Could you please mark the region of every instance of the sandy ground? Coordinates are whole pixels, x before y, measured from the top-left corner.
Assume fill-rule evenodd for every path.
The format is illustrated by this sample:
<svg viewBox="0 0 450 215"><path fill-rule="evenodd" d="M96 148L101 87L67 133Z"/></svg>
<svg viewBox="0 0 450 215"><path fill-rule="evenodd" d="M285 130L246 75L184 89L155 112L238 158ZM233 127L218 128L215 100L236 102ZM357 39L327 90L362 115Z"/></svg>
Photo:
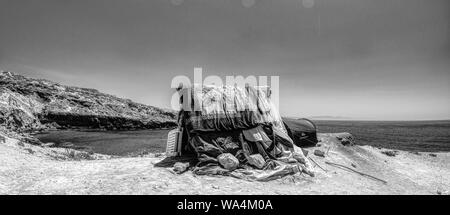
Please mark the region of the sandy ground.
<svg viewBox="0 0 450 215"><path fill-rule="evenodd" d="M152 155L147 157L125 158L110 158L106 156L92 155L96 160L70 160L69 151L63 149L39 147L21 143L14 139L7 138L0 142L0 194L450 194L450 153L434 153L436 157L423 153L417 154L401 151L394 158L381 153L384 149L379 149L368 146L342 146L332 134L321 134L321 149L325 151L330 147L328 154L325 158L314 156L311 152L316 148L308 148L311 157L324 168L326 172L315 166L316 177L312 178L306 175L295 175L268 182L253 182L222 176L195 176L189 171L179 175L172 173L171 168L163 168L153 166L165 158ZM323 163L327 161L338 163L387 181L387 184Z"/></svg>

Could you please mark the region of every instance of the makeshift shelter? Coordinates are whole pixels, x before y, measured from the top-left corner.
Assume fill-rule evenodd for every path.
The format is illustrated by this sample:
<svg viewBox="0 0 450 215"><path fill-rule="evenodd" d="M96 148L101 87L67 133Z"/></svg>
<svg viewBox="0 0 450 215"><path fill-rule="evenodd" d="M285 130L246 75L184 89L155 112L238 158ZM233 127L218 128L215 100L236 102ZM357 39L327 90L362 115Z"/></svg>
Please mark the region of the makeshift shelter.
<svg viewBox="0 0 450 215"><path fill-rule="evenodd" d="M278 112L270 99L270 87L254 87L248 86L241 88L234 86L225 86L221 87L213 86L195 86L179 90L181 107L178 121L181 131L181 148L182 154L195 153L198 161L193 170L194 174L227 175L252 180L265 181L300 172L306 173L313 176L308 162L301 149L294 145ZM236 166L224 164L236 162Z"/></svg>
<svg viewBox="0 0 450 215"><path fill-rule="evenodd" d="M288 118L282 118L283 121L287 130L288 134L292 139L295 145L299 146L300 147L305 147L314 146L318 143L317 134L317 126L310 120L303 118L298 119Z"/></svg>

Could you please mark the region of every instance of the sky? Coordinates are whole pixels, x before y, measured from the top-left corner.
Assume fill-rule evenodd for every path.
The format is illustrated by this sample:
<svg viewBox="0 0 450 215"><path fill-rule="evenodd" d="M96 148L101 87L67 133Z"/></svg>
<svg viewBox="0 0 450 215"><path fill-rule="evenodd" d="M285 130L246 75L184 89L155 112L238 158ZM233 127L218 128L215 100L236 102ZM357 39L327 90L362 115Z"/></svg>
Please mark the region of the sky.
<svg viewBox="0 0 450 215"><path fill-rule="evenodd" d="M203 67L203 76L214 75L224 78L229 75L280 76L280 111L283 116L304 117L326 116L332 118L362 120L425 120L450 119L450 1L444 0L217 0L0 0L0 69L7 70L32 77L48 79L67 85L94 88L104 92L146 104L168 108L174 91L170 86L173 77L183 75L193 78L194 67Z"/></svg>

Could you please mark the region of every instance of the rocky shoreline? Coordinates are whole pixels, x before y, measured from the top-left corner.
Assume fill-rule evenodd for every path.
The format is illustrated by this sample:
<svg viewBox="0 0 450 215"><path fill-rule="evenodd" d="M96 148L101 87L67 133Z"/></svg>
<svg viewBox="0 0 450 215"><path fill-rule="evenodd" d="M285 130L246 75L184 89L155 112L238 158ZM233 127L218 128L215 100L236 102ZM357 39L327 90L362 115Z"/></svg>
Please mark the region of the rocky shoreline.
<svg viewBox="0 0 450 215"><path fill-rule="evenodd" d="M87 115L83 115L70 113L49 113L44 116L40 118L41 123L50 124L54 125L55 128L60 129L86 128L91 129L114 130L130 130L164 128L170 128L176 126L172 120L166 121L163 120L159 121L154 120L146 121L139 119L130 118L118 116Z"/></svg>
<svg viewBox="0 0 450 215"><path fill-rule="evenodd" d="M0 74L0 130L7 134L17 138L20 137L36 142L29 134L36 131L40 131L50 129L69 129L78 128L112 130L123 130L169 128L176 126L176 113L173 111L137 103L130 100L99 92L99 90L67 86L62 85L48 80L28 78L8 71L2 71Z"/></svg>

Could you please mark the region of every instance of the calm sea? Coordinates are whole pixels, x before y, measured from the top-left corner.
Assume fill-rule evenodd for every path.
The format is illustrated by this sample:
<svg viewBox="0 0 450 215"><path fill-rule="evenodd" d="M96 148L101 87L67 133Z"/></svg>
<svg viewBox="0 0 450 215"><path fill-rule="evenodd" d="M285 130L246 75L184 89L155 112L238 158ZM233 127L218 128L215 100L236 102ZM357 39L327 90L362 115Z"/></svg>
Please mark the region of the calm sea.
<svg viewBox="0 0 450 215"><path fill-rule="evenodd" d="M319 132L327 133L338 132L349 132L353 134L356 139L358 145L370 145L378 147L411 151L436 152L441 151L450 151L450 121L422 121L408 122L352 121L315 121L318 127ZM50 131L36 135L42 142L52 142L64 147L77 148L83 150L106 154L123 156L144 154L148 152L164 152L168 130L151 130L129 131L92 131L70 130L62 130L58 131Z"/></svg>
<svg viewBox="0 0 450 215"><path fill-rule="evenodd" d="M324 133L343 132L350 132L356 139L358 145L368 145L385 148L412 151L434 152L443 151L450 151L450 121L315 121L319 131Z"/></svg>
<svg viewBox="0 0 450 215"><path fill-rule="evenodd" d="M119 131L71 130L57 130L55 131L49 131L35 135L39 139L43 142L52 142L57 144L62 147L74 148L86 151L90 151L103 154L123 156L130 156L142 154L149 152L165 152L167 135L169 130L149 130L127 131Z"/></svg>

